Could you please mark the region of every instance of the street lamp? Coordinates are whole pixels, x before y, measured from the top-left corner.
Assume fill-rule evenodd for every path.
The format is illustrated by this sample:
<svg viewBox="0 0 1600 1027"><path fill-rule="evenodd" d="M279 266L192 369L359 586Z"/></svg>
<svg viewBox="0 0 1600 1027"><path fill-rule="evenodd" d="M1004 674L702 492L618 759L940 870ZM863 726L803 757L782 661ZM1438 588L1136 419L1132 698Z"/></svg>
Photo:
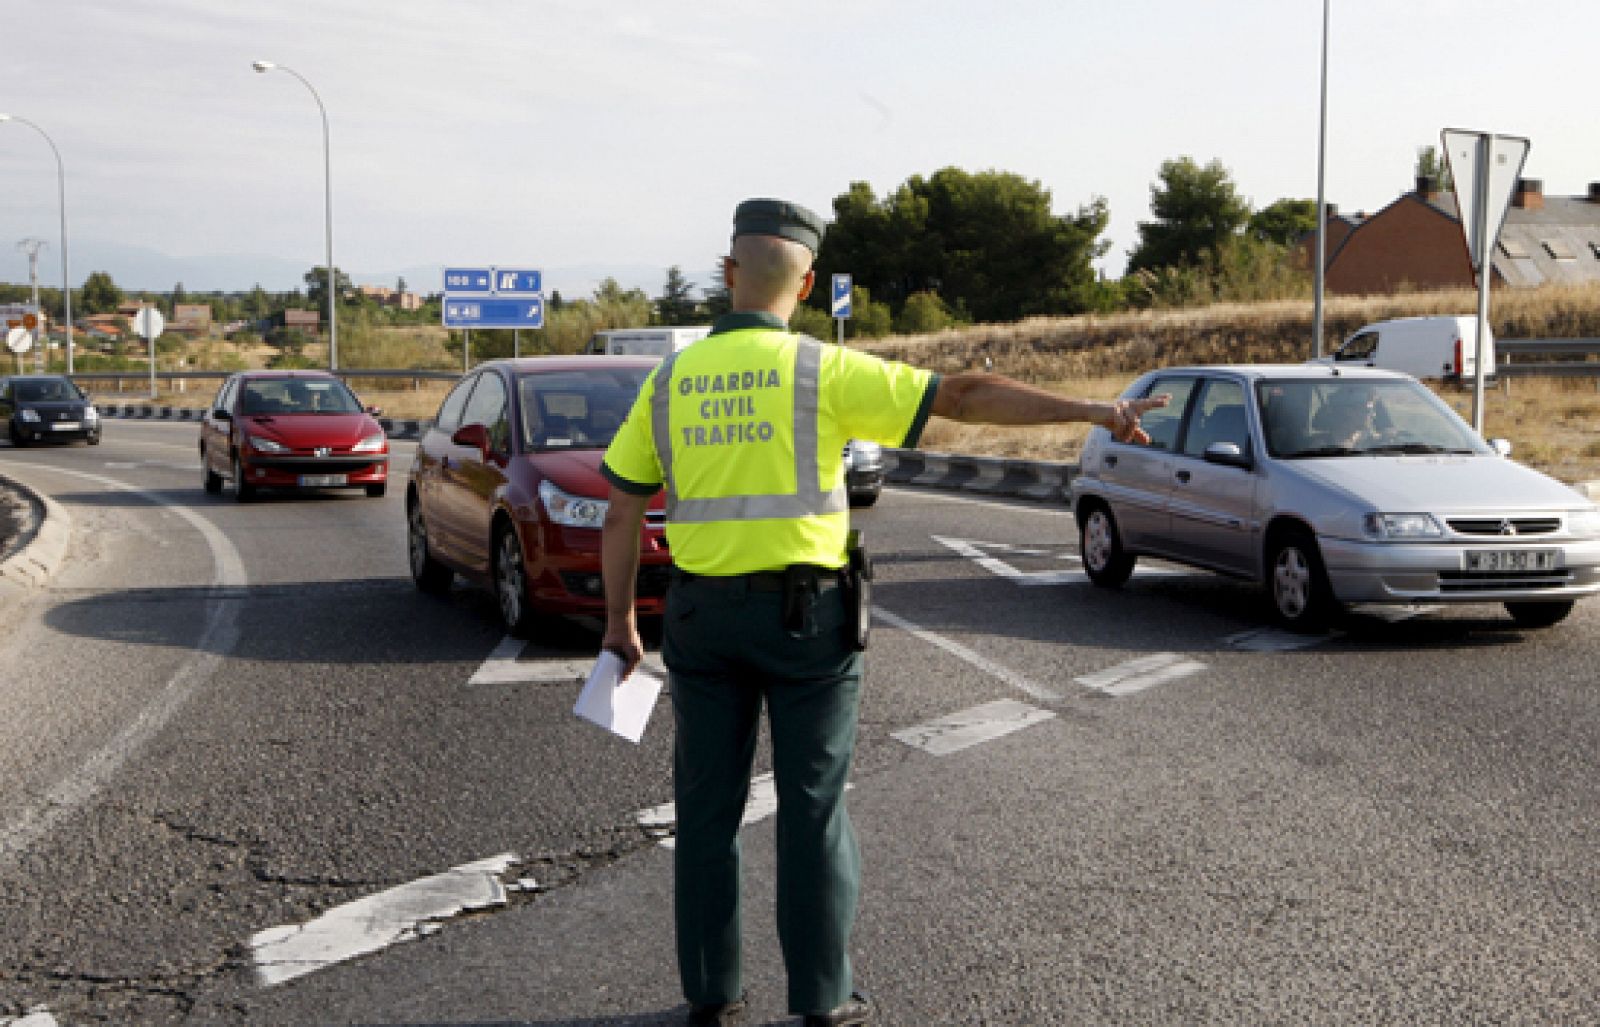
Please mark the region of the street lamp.
<svg viewBox="0 0 1600 1027"><path fill-rule="evenodd" d="M1317 190L1317 224L1315 249L1313 333L1314 357L1321 358L1323 354L1324 336L1324 304L1327 216L1325 192L1325 175L1327 120L1327 85L1329 0L1324 0L1322 32Z"/></svg>
<svg viewBox="0 0 1600 1027"><path fill-rule="evenodd" d="M50 136L40 127L27 119L0 112L0 123L14 121L32 128L44 138L54 154L58 171L58 189L60 213L60 243L62 261L64 317L66 333L67 374L72 374L74 369L73 324L71 309L71 292L69 272L67 227L64 182L64 167L59 151Z"/></svg>
<svg viewBox="0 0 1600 1027"><path fill-rule="evenodd" d="M262 74L275 70L286 72L301 82L311 93L318 107L322 121L325 167L326 257L328 284L329 360L330 370L337 370L337 329L335 309L336 297L336 284L333 257L333 225L331 183L331 163L328 120L325 107L315 88L301 75L290 68L266 60L257 60L251 63L254 70Z"/></svg>

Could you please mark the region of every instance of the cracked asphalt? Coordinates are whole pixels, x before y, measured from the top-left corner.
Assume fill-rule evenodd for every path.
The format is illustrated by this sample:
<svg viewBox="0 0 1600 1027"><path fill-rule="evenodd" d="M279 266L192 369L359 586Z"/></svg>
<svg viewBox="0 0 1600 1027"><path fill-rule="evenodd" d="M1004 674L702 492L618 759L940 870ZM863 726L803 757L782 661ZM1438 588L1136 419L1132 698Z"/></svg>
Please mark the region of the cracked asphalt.
<svg viewBox="0 0 1600 1027"><path fill-rule="evenodd" d="M1062 695L1048 704L905 630L881 628L872 643L851 801L866 867L855 962L886 1023L1593 1022L1600 1018L1600 886L1592 867L1600 834L1600 695L1594 688L1600 606L1547 633L1520 632L1492 607L1392 624L1365 619L1307 649L1250 653L1222 640L1262 624L1259 594L1213 576L1138 576L1119 594L1070 583L1036 587L998 577L933 537L1012 544L1022 571L1058 572L1074 546L1060 511L893 492L861 519L880 558L875 598L905 621ZM190 426L126 423L98 449L29 450L6 467L71 510L74 538L58 578L0 637L0 699L0 1020L43 1004L63 1023L499 1022L638 1025L681 1021L671 931L671 855L634 815L670 799L671 713L663 702L637 748L572 717L576 687L563 683L466 684L501 640L489 596L459 587L441 600L418 594L406 576L401 488L381 501L338 495L238 503L202 494ZM500 907L438 922L429 936L266 988L254 975L252 936L501 852L520 860L504 877L538 882ZM786 1023L781 963L772 923L773 837L770 820L743 833L751 1023ZM1003 738L938 758L896 740L894 733L1002 698L1045 704L1054 717ZM1204 665L1195 675L1116 699L1075 685L1076 678L1168 651ZM562 621L546 625L524 658L575 659L596 649L594 626ZM241 582L220 573L236 557Z"/></svg>

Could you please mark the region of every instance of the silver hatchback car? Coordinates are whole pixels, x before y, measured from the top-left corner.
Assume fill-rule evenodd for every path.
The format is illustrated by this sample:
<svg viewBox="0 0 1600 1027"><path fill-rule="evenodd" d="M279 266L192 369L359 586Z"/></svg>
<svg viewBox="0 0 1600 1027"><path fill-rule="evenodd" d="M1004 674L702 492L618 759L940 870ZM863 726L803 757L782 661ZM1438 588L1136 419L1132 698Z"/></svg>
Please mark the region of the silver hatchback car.
<svg viewBox="0 0 1600 1027"><path fill-rule="evenodd" d="M1138 555L1154 556L1264 583L1279 622L1294 631L1317 631L1347 604L1498 603L1523 627L1548 627L1568 616L1576 598L1600 592L1600 507L1561 482L1506 458L1508 443L1486 444L1448 405L1408 375L1371 369L1302 365L1178 367L1144 374L1123 395L1130 398L1170 393L1171 403L1142 417L1151 445L1119 443L1102 427L1091 431L1070 489L1085 571L1094 583L1113 588L1127 581Z"/></svg>

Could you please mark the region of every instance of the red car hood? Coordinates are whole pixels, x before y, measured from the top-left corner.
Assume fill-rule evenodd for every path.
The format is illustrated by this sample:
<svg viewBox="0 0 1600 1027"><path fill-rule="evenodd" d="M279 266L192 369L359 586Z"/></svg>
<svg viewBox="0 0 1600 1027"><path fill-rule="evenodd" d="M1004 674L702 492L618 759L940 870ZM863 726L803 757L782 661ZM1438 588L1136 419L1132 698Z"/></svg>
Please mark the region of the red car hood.
<svg viewBox="0 0 1600 1027"><path fill-rule="evenodd" d="M597 448L565 451L546 451L527 455L521 458L531 463L541 476L550 480L559 488L572 495L604 499L609 494L610 484L600 471L605 451ZM648 509L658 510L664 507L664 493L658 492L652 497Z"/></svg>
<svg viewBox="0 0 1600 1027"><path fill-rule="evenodd" d="M375 434L383 434L382 428L366 413L343 414L280 414L248 416L241 418L250 433L269 438L296 450L322 446L347 449L363 438Z"/></svg>

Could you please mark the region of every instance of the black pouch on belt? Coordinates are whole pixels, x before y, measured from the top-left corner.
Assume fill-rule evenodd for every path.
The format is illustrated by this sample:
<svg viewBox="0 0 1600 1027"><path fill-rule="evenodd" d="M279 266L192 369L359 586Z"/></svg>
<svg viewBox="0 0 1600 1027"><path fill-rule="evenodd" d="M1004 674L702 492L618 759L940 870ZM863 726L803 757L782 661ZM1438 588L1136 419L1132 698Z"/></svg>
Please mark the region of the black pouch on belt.
<svg viewBox="0 0 1600 1027"><path fill-rule="evenodd" d="M820 591L817 567L796 564L785 568L782 574L782 617L784 629L794 639L809 639L817 637L816 607Z"/></svg>
<svg viewBox="0 0 1600 1027"><path fill-rule="evenodd" d="M843 582L850 640L857 652L867 649L870 633L871 583L874 574L870 556L865 549L860 529L850 529L847 538L847 550L848 562L843 574Z"/></svg>

